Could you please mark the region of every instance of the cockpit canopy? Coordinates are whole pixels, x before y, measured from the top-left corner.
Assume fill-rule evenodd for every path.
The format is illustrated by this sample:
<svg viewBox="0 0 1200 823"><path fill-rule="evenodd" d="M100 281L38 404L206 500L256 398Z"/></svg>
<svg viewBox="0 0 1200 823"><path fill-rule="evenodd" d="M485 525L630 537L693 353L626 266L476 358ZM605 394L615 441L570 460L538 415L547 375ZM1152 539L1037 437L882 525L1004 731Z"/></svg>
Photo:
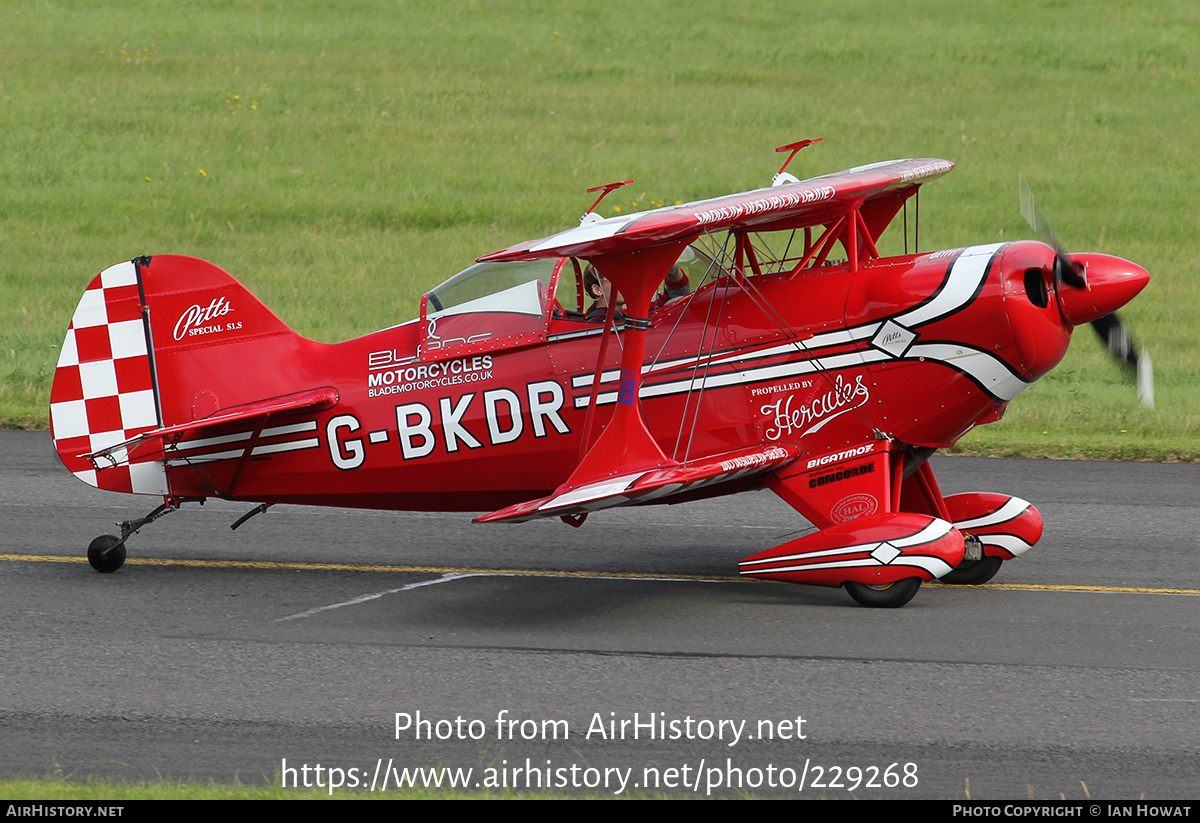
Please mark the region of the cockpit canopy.
<svg viewBox="0 0 1200 823"><path fill-rule="evenodd" d="M584 293L583 273L588 262L575 258L549 258L525 261L478 263L458 273L423 296L421 308L422 338L420 357L423 362L491 352L498 349L539 343L545 340L551 320L555 318L586 324L587 305L592 301ZM714 264L711 257L698 249L688 246L678 263L693 284L700 284L718 268L717 276L724 271Z"/></svg>
<svg viewBox="0 0 1200 823"><path fill-rule="evenodd" d="M549 293L562 261L553 259L497 263L478 263L457 274L433 289L426 296L429 308L429 317L476 312L513 312L521 314L541 314L545 307L529 300L540 292ZM540 290L531 287L540 282L544 288Z"/></svg>
<svg viewBox="0 0 1200 823"><path fill-rule="evenodd" d="M421 315L423 338L420 353L423 362L477 354L520 345L527 345L543 341L554 304L550 297L564 262L561 258L529 261L479 263L461 272L430 291L422 298Z"/></svg>

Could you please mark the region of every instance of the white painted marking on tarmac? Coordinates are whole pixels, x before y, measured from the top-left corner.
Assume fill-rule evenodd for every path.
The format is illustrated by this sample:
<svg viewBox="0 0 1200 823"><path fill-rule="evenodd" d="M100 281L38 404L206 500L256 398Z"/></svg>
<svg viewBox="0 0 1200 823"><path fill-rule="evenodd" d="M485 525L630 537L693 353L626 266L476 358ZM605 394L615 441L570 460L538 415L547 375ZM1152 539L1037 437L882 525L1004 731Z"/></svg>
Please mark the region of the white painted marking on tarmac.
<svg viewBox="0 0 1200 823"><path fill-rule="evenodd" d="M447 573L436 579L420 581L401 587L360 596L344 602L318 607L299 613L273 620L272 622L282 622L305 618L327 611L379 599L388 595L455 580L476 577L520 577L525 575L512 573L476 572L474 573ZM606 576L602 574L587 574L585 579L632 581L712 583L731 582L742 582L736 578L727 580L661 576L632 576L628 575L614 576ZM545 572L537 576L556 577L578 577L578 574Z"/></svg>
<svg viewBox="0 0 1200 823"><path fill-rule="evenodd" d="M347 606L355 605L384 597L384 596L418 588L450 581L461 578L483 576L490 576L485 574L469 573L449 573L436 579L421 581L397 588L360 596L348 601L315 608L307 611L276 619L271 622L281 622L304 618L323 612Z"/></svg>

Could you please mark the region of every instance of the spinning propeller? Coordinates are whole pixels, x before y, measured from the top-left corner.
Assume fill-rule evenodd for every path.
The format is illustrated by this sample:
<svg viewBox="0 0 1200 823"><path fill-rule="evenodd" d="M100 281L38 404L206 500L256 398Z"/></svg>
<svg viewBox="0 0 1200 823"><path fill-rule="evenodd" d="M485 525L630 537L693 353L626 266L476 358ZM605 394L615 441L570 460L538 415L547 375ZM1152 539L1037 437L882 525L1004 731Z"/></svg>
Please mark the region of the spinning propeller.
<svg viewBox="0 0 1200 823"><path fill-rule="evenodd" d="M1032 191L1022 175L1019 180L1021 213L1034 231L1055 251L1054 270L1055 289L1065 318L1072 323L1072 309L1083 309L1084 293L1089 290L1087 264L1071 254L1062 244L1046 219L1037 208ZM1154 409L1153 367L1150 357L1143 346L1139 355L1125 326L1113 311L1088 320L1114 357L1136 376L1138 395L1142 405Z"/></svg>

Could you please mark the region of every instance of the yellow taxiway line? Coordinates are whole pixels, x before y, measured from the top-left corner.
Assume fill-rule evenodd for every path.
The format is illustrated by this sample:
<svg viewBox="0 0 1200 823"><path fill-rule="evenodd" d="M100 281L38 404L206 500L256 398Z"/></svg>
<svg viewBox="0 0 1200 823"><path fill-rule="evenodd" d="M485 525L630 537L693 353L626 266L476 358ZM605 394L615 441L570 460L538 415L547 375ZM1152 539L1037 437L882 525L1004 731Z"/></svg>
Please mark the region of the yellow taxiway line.
<svg viewBox="0 0 1200 823"><path fill-rule="evenodd" d="M670 575L626 572L480 568L440 566L386 565L253 561L164 559L158 558L129 558L126 565L145 566L319 571L342 571L409 574L456 574L566 578L622 579L721 582L763 582L746 577L674 574ZM1200 596L1200 589L1107 586L994 583L971 587L978 590L997 591L1002 590L1101 593L1117 593ZM0 561L67 563L87 563L86 557L73 556L0 554ZM941 588L962 589L967 587L935 583L925 585Z"/></svg>

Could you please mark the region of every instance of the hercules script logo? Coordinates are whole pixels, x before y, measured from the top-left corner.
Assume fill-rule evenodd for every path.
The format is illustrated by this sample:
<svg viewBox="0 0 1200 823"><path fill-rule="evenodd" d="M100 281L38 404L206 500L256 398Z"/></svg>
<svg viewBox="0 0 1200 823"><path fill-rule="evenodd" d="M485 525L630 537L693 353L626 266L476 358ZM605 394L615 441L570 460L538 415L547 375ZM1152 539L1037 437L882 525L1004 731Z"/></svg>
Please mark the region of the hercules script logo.
<svg viewBox="0 0 1200 823"><path fill-rule="evenodd" d="M832 420L865 404L870 399L870 391L862 382L862 375L856 376L854 384L846 383L841 375L837 375L834 385L829 391L793 409L794 395L761 407L761 413L770 417L770 424L765 431L766 438L777 441L784 436L791 436L794 430L800 429L799 438L819 430Z"/></svg>

